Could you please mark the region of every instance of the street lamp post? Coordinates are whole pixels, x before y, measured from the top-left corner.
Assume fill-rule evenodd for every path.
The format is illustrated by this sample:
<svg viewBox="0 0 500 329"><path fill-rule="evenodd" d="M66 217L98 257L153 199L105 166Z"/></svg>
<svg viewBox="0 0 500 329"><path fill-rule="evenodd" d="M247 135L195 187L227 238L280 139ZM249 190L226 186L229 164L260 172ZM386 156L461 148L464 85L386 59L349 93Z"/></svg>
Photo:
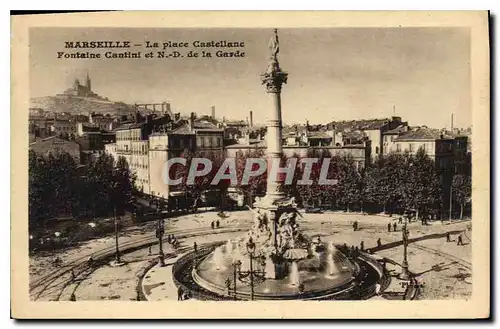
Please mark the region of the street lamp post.
<svg viewBox="0 0 500 329"><path fill-rule="evenodd" d="M161 217L158 219L158 223L156 233L156 237L158 238L159 242L159 253L158 260L159 258L158 265L161 267L165 266L164 258L163 245L162 240L164 233L164 222ZM157 213L159 214L160 213L159 208L157 208Z"/></svg>
<svg viewBox="0 0 500 329"><path fill-rule="evenodd" d="M449 220L451 223L452 219L452 207L453 201L452 203L453 198L452 200L453 192L453 182L450 186L450 190L449 207Z"/></svg>
<svg viewBox="0 0 500 329"><path fill-rule="evenodd" d="M254 300L254 280L253 261L253 254L255 250L255 244L252 240L251 237L250 239L247 243L247 251L249 252L250 264L250 272L249 270L250 278L251 296L251 300Z"/></svg>
<svg viewBox="0 0 500 329"><path fill-rule="evenodd" d="M121 260L119 248L119 240L118 242L119 236L119 220L117 216L116 215L116 205L114 208L114 215L115 233L115 243L116 251L115 255L116 259L116 263L121 263Z"/></svg>
<svg viewBox="0 0 500 329"><path fill-rule="evenodd" d="M233 265L234 269L234 275L233 279L234 285L234 300L237 300L237 274L241 271L241 267L242 263L240 260L236 260Z"/></svg>
<svg viewBox="0 0 500 329"><path fill-rule="evenodd" d="M408 280L410 277L409 271L408 267L409 267L408 263L407 254L408 239L407 220L407 216L405 216L405 220L402 232L403 238L403 243L404 251L403 249L404 256L402 264L402 271L399 276L400 279L404 280Z"/></svg>
<svg viewBox="0 0 500 329"><path fill-rule="evenodd" d="M238 260L234 265L235 267L235 280L236 278L236 271L240 280L246 279L248 276L249 280L249 284L251 289L251 300L254 300L254 294L255 280L261 281L265 280L265 270L254 270L254 254L256 245L251 237L246 245L249 255L250 263L250 267L248 271L241 271L241 261ZM235 281L235 297L236 295L236 279ZM265 265L263 260L261 266Z"/></svg>

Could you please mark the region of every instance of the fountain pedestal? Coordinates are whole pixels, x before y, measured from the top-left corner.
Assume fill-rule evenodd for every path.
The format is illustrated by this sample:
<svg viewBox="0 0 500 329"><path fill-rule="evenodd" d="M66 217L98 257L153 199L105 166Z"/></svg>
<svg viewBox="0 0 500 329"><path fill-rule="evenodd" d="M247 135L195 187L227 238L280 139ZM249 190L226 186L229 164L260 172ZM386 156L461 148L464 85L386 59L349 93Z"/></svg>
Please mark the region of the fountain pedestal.
<svg viewBox="0 0 500 329"><path fill-rule="evenodd" d="M299 215L294 198L283 197L278 199L267 195L261 199L258 198L254 204L254 225L248 234L256 244L260 255L265 257L266 261L266 278L279 280L285 278L289 273L289 261L283 256L288 249L299 246L301 237L296 220L296 216Z"/></svg>

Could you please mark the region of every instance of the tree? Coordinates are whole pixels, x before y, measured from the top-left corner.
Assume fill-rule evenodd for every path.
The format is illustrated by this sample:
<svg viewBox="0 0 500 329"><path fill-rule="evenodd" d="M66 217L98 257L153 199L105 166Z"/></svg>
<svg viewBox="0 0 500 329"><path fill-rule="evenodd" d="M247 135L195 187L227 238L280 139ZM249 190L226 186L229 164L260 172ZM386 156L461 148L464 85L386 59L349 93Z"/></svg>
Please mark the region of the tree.
<svg viewBox="0 0 500 329"><path fill-rule="evenodd" d="M267 171L261 175L248 178L248 184L242 184L242 181L247 163L247 159L254 158L265 159L265 153L261 150L257 149L245 153L243 152L238 152L235 159L236 167L236 171L238 183L238 187L245 195L250 206L253 202L254 197L258 196L262 196L266 193L267 177ZM258 169L258 164L254 163L250 169L254 171Z"/></svg>
<svg viewBox="0 0 500 329"><path fill-rule="evenodd" d="M29 156L29 219L30 223L35 225L42 224L47 219L56 216L73 214L77 208L78 194L78 185L77 166L74 160L68 153L61 151L52 152L45 156L30 151Z"/></svg>
<svg viewBox="0 0 500 329"><path fill-rule="evenodd" d="M459 174L453 176L452 189L452 197L454 202L460 204L460 219L463 219L463 213L464 207L471 199L471 178L467 175Z"/></svg>
<svg viewBox="0 0 500 329"><path fill-rule="evenodd" d="M415 210L417 220L422 211L426 216L430 210L439 209L441 202L441 188L439 178L437 174L434 161L428 157L424 150L420 148L415 156L406 157L405 161L406 171L406 178L404 182L403 200L405 208Z"/></svg>
<svg viewBox="0 0 500 329"><path fill-rule="evenodd" d="M114 160L112 156L105 154L101 154L96 160L92 159L87 166L84 177L85 181L84 188L82 192L83 196L86 201L86 208L90 210L93 218L109 213L113 208L113 201L111 193L113 190L112 186L114 179L113 175L114 165Z"/></svg>
<svg viewBox="0 0 500 329"><path fill-rule="evenodd" d="M330 159L330 164L328 170L327 179L337 179L336 174L338 171L338 162L336 157L331 158L329 151L314 149L309 149L306 158L318 159L318 161L312 164L311 171L309 178L312 182L311 184L303 185L296 182L304 177L303 176L307 164L300 165L300 159L298 162L296 172L295 186L293 188L296 197L304 207L310 206L313 207L319 206L320 207L330 203L331 206L334 199L335 201L336 186L326 185L321 185L320 179L321 175L321 171L323 163L326 159Z"/></svg>
<svg viewBox="0 0 500 329"><path fill-rule="evenodd" d="M29 220L30 226L40 224L42 219L49 216L52 208L47 205L51 204L49 199L51 195L47 191L47 187L49 180L47 163L43 157L30 150L29 153L29 186L28 190L29 194Z"/></svg>
<svg viewBox="0 0 500 329"><path fill-rule="evenodd" d="M128 163L124 156L119 156L116 162L116 166L113 168L112 175L112 182L110 186L111 190L109 192L110 196L111 194L112 207L116 207L117 213L122 213L125 209L126 205L130 203L134 189L136 176L130 171Z"/></svg>
<svg viewBox="0 0 500 329"><path fill-rule="evenodd" d="M340 203L346 206L346 209L349 213L351 205L355 204L359 204L361 202L362 182L362 177L360 173L356 167L353 159L350 155L341 159L340 166L339 180L338 193Z"/></svg>
<svg viewBox="0 0 500 329"><path fill-rule="evenodd" d="M366 201L383 207L383 212L391 214L401 206L405 181L405 170L406 172L405 157L401 154L395 153L391 153L386 156L377 158L375 162L367 168L365 175L365 193Z"/></svg>

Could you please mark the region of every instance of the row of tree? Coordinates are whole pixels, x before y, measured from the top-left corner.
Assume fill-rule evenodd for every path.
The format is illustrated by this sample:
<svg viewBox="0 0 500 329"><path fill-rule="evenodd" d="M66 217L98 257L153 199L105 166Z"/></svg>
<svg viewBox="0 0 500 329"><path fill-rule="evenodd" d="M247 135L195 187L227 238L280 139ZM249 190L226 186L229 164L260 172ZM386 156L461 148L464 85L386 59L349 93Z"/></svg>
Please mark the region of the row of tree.
<svg viewBox="0 0 500 329"><path fill-rule="evenodd" d="M319 159L317 163L313 164L310 177L312 184L308 185L297 184L298 180L302 179L305 167L298 159L292 184L283 186L284 191L296 199L303 207L319 207L333 209L353 210L395 213L411 211L417 216L438 217L440 213L449 203L445 198L445 190L448 194L452 184L452 206L459 209L462 218L465 205L470 202L471 192L471 178L464 174L438 173L434 162L423 150L419 150L415 155L394 153L381 157L365 168L359 167L351 156L332 156L328 151L312 149L306 157ZM264 195L266 191L267 173L255 177L251 177L247 184L241 184L248 158L260 158L264 156L263 151L239 152L234 159L238 185L234 186L229 180L222 180L216 185L210 184L225 159L220 153L206 152L197 153L187 152L183 154L187 161L187 166L172 167L171 177L181 178L182 182L177 188L197 197L214 188L224 191L229 187L235 187L246 196L246 199L250 204L255 197ZM197 178L194 184L186 184L191 161L195 156L210 159L213 165L209 174ZM327 157L330 162L326 179L337 179L337 185L321 185L319 181L322 163ZM282 157L282 166L286 164L288 158Z"/></svg>
<svg viewBox="0 0 500 329"><path fill-rule="evenodd" d="M415 156L408 154L390 154L379 159L365 168L358 167L352 157L333 156L326 151L311 150L306 157L320 159L312 166L310 178L313 184L307 185L296 184L304 175L304 166L298 160L292 184L283 186L285 192L295 198L299 204L305 207L319 207L333 209L354 210L395 213L411 210L419 215L436 217L448 204L444 191L449 191L451 185L451 200L453 208L460 209L460 217L463 216L465 206L471 201L471 181L470 176L459 174L447 178L437 171L434 161L421 149ZM29 156L29 218L32 225L57 216L75 216L95 217L108 215L116 211L121 214L129 202L134 191L135 178L129 167L125 158L121 157L115 162L111 156L104 154L92 160L85 166L78 165L68 153L58 152L43 156L30 151ZM193 199L201 199L204 193L218 189L218 195L225 195L229 187L235 187L244 195L250 205L256 196L263 196L266 192L267 174L249 178L248 184L241 184L248 158L261 158L265 155L260 150L247 153L238 153L235 159L237 182L236 187L227 179L219 181L216 185L212 184L213 179L226 159L220 152L186 152L182 155L188 161L186 166L174 165L171 169L170 177L181 178L182 183L174 188L183 191ZM197 177L194 184L188 184L187 180L193 157L206 158L212 162L212 168L208 174L201 177ZM320 185L319 180L323 159L330 159L327 179L337 179L337 185ZM289 160L284 156L282 162L283 166ZM232 168L226 168L226 174ZM221 205L224 201L222 196Z"/></svg>
<svg viewBox="0 0 500 329"><path fill-rule="evenodd" d="M30 150L29 155L29 218L31 226L42 224L48 219L63 216L77 216L93 217L106 216L115 212L119 214L124 211L132 196L135 177L131 172L125 158L121 157L115 162L111 156L104 154L92 160L85 166L80 166L67 152L56 152L43 156Z"/></svg>

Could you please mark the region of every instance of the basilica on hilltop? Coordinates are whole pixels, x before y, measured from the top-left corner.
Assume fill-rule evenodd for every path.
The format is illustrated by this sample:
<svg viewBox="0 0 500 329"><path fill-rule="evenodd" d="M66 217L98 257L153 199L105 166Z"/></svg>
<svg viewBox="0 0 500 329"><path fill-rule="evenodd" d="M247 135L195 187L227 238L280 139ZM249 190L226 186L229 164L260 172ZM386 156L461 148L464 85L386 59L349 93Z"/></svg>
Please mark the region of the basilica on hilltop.
<svg viewBox="0 0 500 329"><path fill-rule="evenodd" d="M67 96L86 97L99 99L103 100L107 100L105 98L101 97L96 93L92 91L91 86L91 80L89 74L87 73L84 86L82 85L78 79L74 80L72 88L65 90L62 94L58 94L58 96Z"/></svg>

